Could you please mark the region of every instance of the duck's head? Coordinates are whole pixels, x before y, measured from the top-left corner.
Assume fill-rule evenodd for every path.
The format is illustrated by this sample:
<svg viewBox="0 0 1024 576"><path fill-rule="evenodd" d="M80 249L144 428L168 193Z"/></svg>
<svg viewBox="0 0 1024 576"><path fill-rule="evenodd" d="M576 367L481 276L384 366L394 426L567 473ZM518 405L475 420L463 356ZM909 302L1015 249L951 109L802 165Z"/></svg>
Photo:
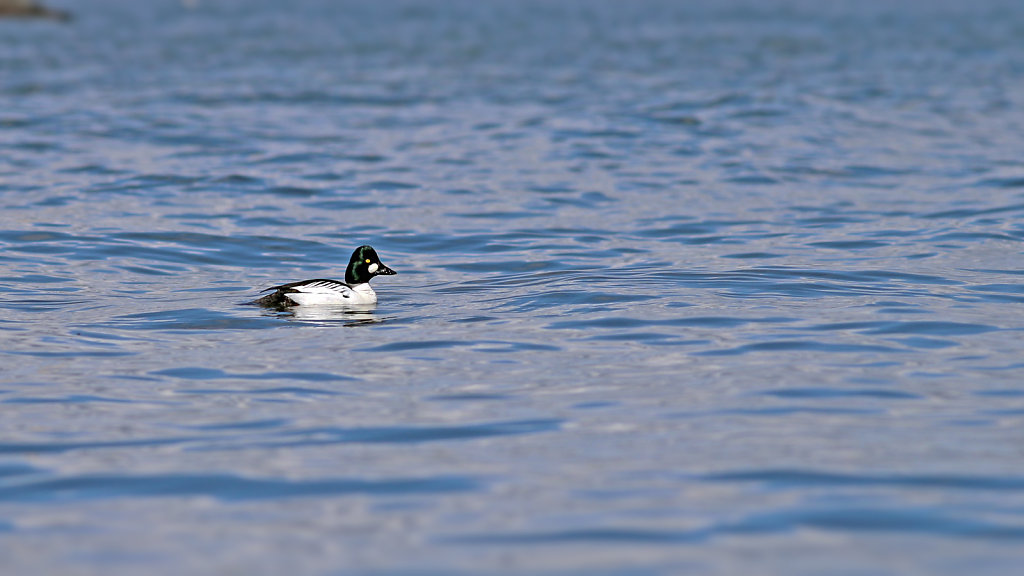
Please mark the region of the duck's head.
<svg viewBox="0 0 1024 576"><path fill-rule="evenodd" d="M353 253L346 271L345 278L345 282L351 285L369 282L370 279L378 275L394 275L396 272L384 265L380 260L376 252L371 246L364 245L357 248Z"/></svg>

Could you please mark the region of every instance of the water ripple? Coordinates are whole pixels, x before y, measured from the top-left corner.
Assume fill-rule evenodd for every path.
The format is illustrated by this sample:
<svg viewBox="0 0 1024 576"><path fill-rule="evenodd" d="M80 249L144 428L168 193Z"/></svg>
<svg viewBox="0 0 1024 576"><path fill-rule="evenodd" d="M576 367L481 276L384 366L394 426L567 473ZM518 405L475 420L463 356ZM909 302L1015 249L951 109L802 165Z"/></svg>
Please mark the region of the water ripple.
<svg viewBox="0 0 1024 576"><path fill-rule="evenodd" d="M239 434L216 434L87 441L79 440L36 442L0 442L0 454L41 454L79 451L180 445L196 451L230 451L245 447L254 448L327 446L345 444L410 444L458 441L556 432L563 428L565 421L557 419L535 419L531 420L503 421L458 425L358 427L318 427L275 430L269 435L257 434L265 427L228 424L192 428L209 432L238 430ZM238 394L288 394L296 392L290 388L252 391L208 390L190 390L189 393ZM241 433L252 430L253 434Z"/></svg>
<svg viewBox="0 0 1024 576"><path fill-rule="evenodd" d="M898 533L942 536L948 538L994 539L1016 541L1024 539L1024 524L1012 524L973 520L928 508L905 507L900 509L873 508L785 509L766 514L750 515L736 522L719 524L692 530L669 530L626 528L600 528L518 533L496 533L449 537L445 541L489 545L555 545L568 542L610 545L664 545L697 544L721 537L780 534L790 533L799 529L817 529L831 532L850 533L873 532L888 534Z"/></svg>
<svg viewBox="0 0 1024 576"><path fill-rule="evenodd" d="M962 474L872 474L838 473L803 470L768 469L751 470L710 474L697 477L698 480L709 482L757 482L778 489L798 489L805 486L879 486L910 487L922 489L941 488L968 490L1024 491L1024 478Z"/></svg>
<svg viewBox="0 0 1024 576"><path fill-rule="evenodd" d="M329 427L288 431L284 436L302 438L297 440L272 441L267 445L280 446L310 446L343 443L415 443L473 439L559 431L563 426L565 421L554 419L540 419L454 426L398 426L374 428L337 428Z"/></svg>
<svg viewBox="0 0 1024 576"><path fill-rule="evenodd" d="M262 479L223 474L160 474L156 475L84 475L29 481L17 481L0 483L0 501L63 503L105 499L204 496L227 502L270 500L304 497L321 497L363 494L380 496L399 494L436 494L478 491L484 487L479 479L466 476L445 476L377 479L371 480L342 478L311 480Z"/></svg>
<svg viewBox="0 0 1024 576"><path fill-rule="evenodd" d="M268 372L248 374L242 373L228 373L221 370L196 367L182 367L151 372L151 374L191 380L235 379L248 380L293 380L313 382L348 381L356 380L355 378L331 373L297 372Z"/></svg>

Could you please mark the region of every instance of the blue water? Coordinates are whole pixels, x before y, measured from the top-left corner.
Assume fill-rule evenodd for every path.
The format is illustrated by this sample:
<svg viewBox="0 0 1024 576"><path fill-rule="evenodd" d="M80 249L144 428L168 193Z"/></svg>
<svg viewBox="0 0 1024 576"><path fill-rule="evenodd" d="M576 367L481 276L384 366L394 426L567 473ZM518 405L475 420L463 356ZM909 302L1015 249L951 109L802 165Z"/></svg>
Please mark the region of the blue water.
<svg viewBox="0 0 1024 576"><path fill-rule="evenodd" d="M7 574L551 574L1006 575L1024 570L1024 9L1020 2L750 1L341 2L53 0L77 16L71 23L0 21L0 505L0 572ZM339 277L353 247L369 242L399 275L377 278L377 309L268 311L246 305L263 287L304 278Z"/></svg>

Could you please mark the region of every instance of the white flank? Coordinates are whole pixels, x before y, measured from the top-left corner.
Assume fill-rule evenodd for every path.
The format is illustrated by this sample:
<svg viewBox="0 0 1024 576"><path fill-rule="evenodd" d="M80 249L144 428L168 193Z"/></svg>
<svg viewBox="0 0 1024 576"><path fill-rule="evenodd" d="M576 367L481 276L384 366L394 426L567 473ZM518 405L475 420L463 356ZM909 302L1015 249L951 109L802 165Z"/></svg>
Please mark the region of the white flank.
<svg viewBox="0 0 1024 576"><path fill-rule="evenodd" d="M287 297L302 306L329 305L351 305L374 304L377 300L376 295L368 283L359 284L351 288L347 285L334 283L312 283L293 287L294 292L287 293Z"/></svg>

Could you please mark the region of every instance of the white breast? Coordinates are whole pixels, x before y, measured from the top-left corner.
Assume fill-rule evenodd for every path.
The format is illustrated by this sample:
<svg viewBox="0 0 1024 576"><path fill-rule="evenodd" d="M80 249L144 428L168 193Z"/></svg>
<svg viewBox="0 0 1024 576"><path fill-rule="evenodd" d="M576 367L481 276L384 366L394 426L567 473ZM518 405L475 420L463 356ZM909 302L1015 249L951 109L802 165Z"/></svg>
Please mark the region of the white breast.
<svg viewBox="0 0 1024 576"><path fill-rule="evenodd" d="M286 296L297 304L302 306L355 304L353 305L374 304L377 300L376 295L368 283L359 284L351 287L337 282L315 282L307 284L293 286L291 291Z"/></svg>

